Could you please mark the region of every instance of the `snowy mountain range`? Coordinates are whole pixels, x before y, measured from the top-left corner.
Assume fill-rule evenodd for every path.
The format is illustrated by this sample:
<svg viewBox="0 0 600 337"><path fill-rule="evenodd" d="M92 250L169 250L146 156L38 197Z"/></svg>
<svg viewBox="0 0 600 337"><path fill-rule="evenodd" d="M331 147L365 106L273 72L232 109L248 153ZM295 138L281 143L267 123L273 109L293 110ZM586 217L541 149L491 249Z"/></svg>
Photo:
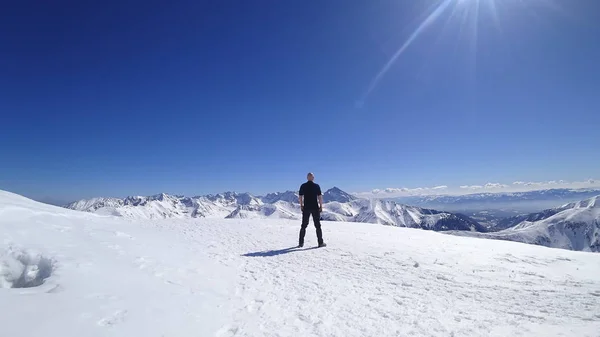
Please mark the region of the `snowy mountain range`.
<svg viewBox="0 0 600 337"><path fill-rule="evenodd" d="M495 239L515 241L545 246L549 247L583 251L600 252L600 195L585 200L569 203L562 206L526 215L507 218L501 221L496 228L500 231L489 233L470 233L452 232L452 234L474 236Z"/></svg>
<svg viewBox="0 0 600 337"><path fill-rule="evenodd" d="M401 227L418 228L437 231L446 231L450 234L475 236L491 239L500 239L574 250L600 252L600 195L580 201L565 204L561 206L534 213L503 218L492 228L487 228L474 219L463 214L405 205L392 200L372 199L360 199L335 187L324 192L324 209L321 215L323 220L330 221L370 223ZM287 191L259 196L254 196L248 193L225 192L220 194L190 197L161 194L146 197L138 196L123 198L99 198L78 201L64 206L69 209L134 219L191 218L284 219L301 220L301 212L298 202L298 193L291 191ZM527 198L533 194L518 193L511 198ZM553 195L564 194L563 191L548 191ZM490 197L483 195L472 195L465 198ZM505 198L510 197L505 195L496 198ZM531 193L539 195L539 191Z"/></svg>
<svg viewBox="0 0 600 337"><path fill-rule="evenodd" d="M290 191L278 193L273 193L258 197L247 193L226 192L221 194L191 197L176 196L161 194L146 197L136 196L123 199L111 198L99 198L78 201L64 206L69 209L138 219L175 218L228 218L259 219L272 218L301 220L301 213L297 193ZM486 231L486 229L473 219L463 215L404 205L388 200L375 200L360 199L335 187L323 192L324 204L322 220L372 223L395 226L427 229L439 231L449 230Z"/></svg>

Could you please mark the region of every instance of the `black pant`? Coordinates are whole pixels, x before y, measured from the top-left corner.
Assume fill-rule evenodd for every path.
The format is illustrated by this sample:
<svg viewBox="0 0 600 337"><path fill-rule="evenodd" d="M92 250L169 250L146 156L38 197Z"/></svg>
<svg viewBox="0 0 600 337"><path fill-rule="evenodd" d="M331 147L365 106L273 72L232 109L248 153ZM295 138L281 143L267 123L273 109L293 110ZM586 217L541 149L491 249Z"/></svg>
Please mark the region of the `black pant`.
<svg viewBox="0 0 600 337"><path fill-rule="evenodd" d="M316 231L318 242L319 245L323 243L323 240L320 219L320 213L318 209L307 209L305 208L302 213L302 221L299 238L299 244L302 245L304 244L304 239L306 231L309 222L309 218L312 214L314 224Z"/></svg>

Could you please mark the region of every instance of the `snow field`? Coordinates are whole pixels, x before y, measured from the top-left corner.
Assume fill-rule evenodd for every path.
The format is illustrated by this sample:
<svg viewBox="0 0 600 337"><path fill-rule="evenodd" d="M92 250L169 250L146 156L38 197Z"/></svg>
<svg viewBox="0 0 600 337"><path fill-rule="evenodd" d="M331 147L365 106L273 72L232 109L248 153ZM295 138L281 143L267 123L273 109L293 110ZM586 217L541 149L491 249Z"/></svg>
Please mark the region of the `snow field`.
<svg viewBox="0 0 600 337"><path fill-rule="evenodd" d="M131 220L68 210L40 204L7 192L0 192L0 252L6 252L1 261L22 261L14 256L41 256L52 261L52 273L40 286L29 288L0 288L0 311L2 315L2 335L11 336L240 336L597 336L600 327L600 254L569 251L511 242L462 237L422 230L359 223L323 222L324 237L329 247L316 249L315 227L309 226L304 249L295 249L299 227L298 220L203 219ZM35 324L28 323L35 316Z"/></svg>

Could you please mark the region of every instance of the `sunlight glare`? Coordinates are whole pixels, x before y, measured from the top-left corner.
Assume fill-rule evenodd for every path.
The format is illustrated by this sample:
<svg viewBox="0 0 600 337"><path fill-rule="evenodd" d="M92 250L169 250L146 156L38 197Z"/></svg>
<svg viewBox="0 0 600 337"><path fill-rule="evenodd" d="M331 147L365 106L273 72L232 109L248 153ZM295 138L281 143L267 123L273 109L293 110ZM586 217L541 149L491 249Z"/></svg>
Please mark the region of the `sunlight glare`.
<svg viewBox="0 0 600 337"><path fill-rule="evenodd" d="M431 11L419 25L415 29L375 76L363 94L357 102L357 107L362 107L365 101L379 83L383 77L400 57L413 43L420 35L439 19L446 20L443 30L453 23L459 26L460 35L465 34L464 30L468 28L469 50L473 59L471 61L476 64L477 42L479 38L479 25L482 20L481 16L485 14L491 17L491 20L499 33L502 34L501 23L499 12L508 7L522 7L531 14L536 15L533 7L534 3L557 9L558 5L554 3L557 0L436 0L437 2ZM450 8L450 15L445 19L442 18Z"/></svg>

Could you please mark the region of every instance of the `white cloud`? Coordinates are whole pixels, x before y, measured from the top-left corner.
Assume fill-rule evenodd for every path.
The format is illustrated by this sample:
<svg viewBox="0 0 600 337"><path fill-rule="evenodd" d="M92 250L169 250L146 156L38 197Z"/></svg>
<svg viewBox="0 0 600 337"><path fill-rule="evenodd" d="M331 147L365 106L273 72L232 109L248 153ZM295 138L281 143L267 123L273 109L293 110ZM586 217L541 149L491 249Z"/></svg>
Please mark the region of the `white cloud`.
<svg viewBox="0 0 600 337"><path fill-rule="evenodd" d="M570 182L563 180L539 181L541 182L529 182L517 181L513 182L513 185L529 186L538 187L545 187L550 188L554 187L567 188L571 187L572 188L578 188L575 186L581 186L588 182L591 185L599 185L598 182L593 180L594 179L590 179L582 182ZM561 185L568 185L566 186L559 186Z"/></svg>
<svg viewBox="0 0 600 337"><path fill-rule="evenodd" d="M461 190L462 189L474 190L481 189L484 187L480 185L474 185L470 186L466 185L460 186Z"/></svg>
<svg viewBox="0 0 600 337"><path fill-rule="evenodd" d="M404 192L409 190L406 188L386 188L385 191L387 193L389 193Z"/></svg>
<svg viewBox="0 0 600 337"><path fill-rule="evenodd" d="M510 184L506 184L497 182L480 185L467 185L455 186L441 185L432 187L400 188L395 188L375 189L370 192L355 193L356 195L366 197L383 197L387 198L396 197L418 195L445 194L451 194L455 195L472 193L509 192L521 192L557 188L600 188L600 180L596 179L589 179L581 181L570 181L561 180L539 181L515 181Z"/></svg>
<svg viewBox="0 0 600 337"><path fill-rule="evenodd" d="M371 194L372 195L376 195L386 197L392 197L396 195L411 195L420 194L429 191L434 190L439 191L448 188L448 186L443 185L441 186L437 186L431 188L427 187L405 188L407 187L397 188L374 189L370 192L359 192L354 194L363 196Z"/></svg>
<svg viewBox="0 0 600 337"><path fill-rule="evenodd" d="M484 187L484 188L489 189L501 189L509 187L506 185L498 183L486 183Z"/></svg>

